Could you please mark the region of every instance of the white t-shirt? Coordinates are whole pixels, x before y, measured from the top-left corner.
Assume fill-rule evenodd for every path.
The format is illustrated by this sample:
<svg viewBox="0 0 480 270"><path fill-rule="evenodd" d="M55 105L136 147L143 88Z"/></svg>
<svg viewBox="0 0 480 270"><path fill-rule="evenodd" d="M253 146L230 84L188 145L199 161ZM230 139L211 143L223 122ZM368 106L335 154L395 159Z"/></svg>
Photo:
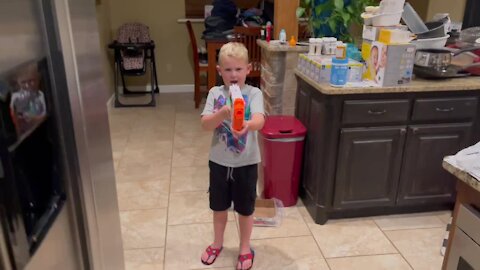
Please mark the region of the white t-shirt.
<svg viewBox="0 0 480 270"><path fill-rule="evenodd" d="M257 135L257 131L250 131L240 138L236 140L231 131L231 120L225 120L215 129L209 157L211 161L226 167L240 167L259 163L261 159L258 143ZM256 113L264 114L263 98L261 90L246 84L241 90L242 94L246 103L245 114L245 120L250 120L252 115ZM225 105L231 105L230 95L228 89L222 85L222 86L213 87L209 92L204 109L201 115L209 115L214 113L220 109Z"/></svg>

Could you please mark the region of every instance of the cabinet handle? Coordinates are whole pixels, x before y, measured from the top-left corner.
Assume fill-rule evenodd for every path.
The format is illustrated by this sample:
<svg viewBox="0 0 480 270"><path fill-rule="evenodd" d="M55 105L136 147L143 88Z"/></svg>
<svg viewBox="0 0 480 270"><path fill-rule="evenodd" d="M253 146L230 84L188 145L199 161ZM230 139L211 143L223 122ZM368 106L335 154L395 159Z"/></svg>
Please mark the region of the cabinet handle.
<svg viewBox="0 0 480 270"><path fill-rule="evenodd" d="M368 110L368 113L374 115L382 115L386 113L387 111L388 110L376 111L372 110Z"/></svg>
<svg viewBox="0 0 480 270"><path fill-rule="evenodd" d="M438 112L450 112L454 111L454 107L446 108L441 108L437 107L435 110Z"/></svg>

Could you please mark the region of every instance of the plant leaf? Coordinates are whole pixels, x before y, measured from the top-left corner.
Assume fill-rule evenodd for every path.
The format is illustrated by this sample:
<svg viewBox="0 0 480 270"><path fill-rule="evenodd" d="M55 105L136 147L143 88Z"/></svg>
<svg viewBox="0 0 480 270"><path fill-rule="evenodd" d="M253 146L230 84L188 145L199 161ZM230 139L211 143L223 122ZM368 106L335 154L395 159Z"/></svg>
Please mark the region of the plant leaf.
<svg viewBox="0 0 480 270"><path fill-rule="evenodd" d="M329 20L328 23L329 26L332 31L332 32L336 32L337 26L337 25L335 21L336 20Z"/></svg>
<svg viewBox="0 0 480 270"><path fill-rule="evenodd" d="M342 10L344 7L344 0L334 0L334 3L335 9L340 10Z"/></svg>
<svg viewBox="0 0 480 270"><path fill-rule="evenodd" d="M348 7L346 8L349 13L352 14L354 13L354 7L352 5L348 5L350 6L346 6Z"/></svg>
<svg viewBox="0 0 480 270"><path fill-rule="evenodd" d="M305 13L305 8L301 7L297 7L296 12L296 17L298 18L302 17Z"/></svg>
<svg viewBox="0 0 480 270"><path fill-rule="evenodd" d="M329 2L315 6L315 11L316 15L320 15L323 11L328 10L327 3Z"/></svg>
<svg viewBox="0 0 480 270"><path fill-rule="evenodd" d="M304 4L308 6L309 4L310 6L311 0L303 0L304 3L306 3Z"/></svg>
<svg viewBox="0 0 480 270"><path fill-rule="evenodd" d="M344 23L347 27L347 24L351 23L350 22L351 17L349 13L342 13L341 15Z"/></svg>

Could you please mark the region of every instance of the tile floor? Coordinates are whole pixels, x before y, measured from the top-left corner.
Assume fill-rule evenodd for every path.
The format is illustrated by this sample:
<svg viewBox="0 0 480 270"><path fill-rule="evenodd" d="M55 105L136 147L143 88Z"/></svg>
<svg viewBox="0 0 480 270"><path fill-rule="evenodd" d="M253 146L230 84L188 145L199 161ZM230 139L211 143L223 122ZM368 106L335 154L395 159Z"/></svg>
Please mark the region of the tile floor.
<svg viewBox="0 0 480 270"><path fill-rule="evenodd" d="M226 231L225 250L212 267L203 266L199 260L201 252L213 240L212 213L208 208L208 171L207 164L211 133L202 131L199 122L199 110L194 110L192 94L160 94L157 108L109 109L110 124L126 265L128 270L141 270L234 269L239 241L237 217L231 212ZM253 269L338 270L364 269L373 270L381 269L396 270L410 269L421 270L437 270L441 268L443 258L440 254L440 248L450 212L443 212L338 220L332 220L322 226L315 224L300 202L297 207L288 208L281 227L275 228L254 228L252 244L257 253Z"/></svg>

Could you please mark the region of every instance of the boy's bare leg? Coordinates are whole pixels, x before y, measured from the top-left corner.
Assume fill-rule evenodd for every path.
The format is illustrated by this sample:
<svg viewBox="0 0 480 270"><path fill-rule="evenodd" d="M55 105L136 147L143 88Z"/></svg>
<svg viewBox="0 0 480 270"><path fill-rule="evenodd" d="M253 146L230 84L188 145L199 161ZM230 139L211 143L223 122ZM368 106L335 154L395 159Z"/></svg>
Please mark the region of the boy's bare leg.
<svg viewBox="0 0 480 270"><path fill-rule="evenodd" d="M228 210L224 210L226 211L213 211L214 234L214 241L212 245L211 246L216 249L222 247L223 245L224 236L224 232L226 227L228 216ZM208 255L205 251L202 255L202 261L206 261L208 257ZM208 260L207 262L210 263L214 260L214 256L211 256Z"/></svg>
<svg viewBox="0 0 480 270"><path fill-rule="evenodd" d="M253 228L253 215L248 216L244 216L239 214L238 216L239 220L240 234L240 253L241 255L250 253L251 252L250 247L250 240ZM248 260L243 263L243 265L238 264L236 269L248 269L252 264L252 260Z"/></svg>

